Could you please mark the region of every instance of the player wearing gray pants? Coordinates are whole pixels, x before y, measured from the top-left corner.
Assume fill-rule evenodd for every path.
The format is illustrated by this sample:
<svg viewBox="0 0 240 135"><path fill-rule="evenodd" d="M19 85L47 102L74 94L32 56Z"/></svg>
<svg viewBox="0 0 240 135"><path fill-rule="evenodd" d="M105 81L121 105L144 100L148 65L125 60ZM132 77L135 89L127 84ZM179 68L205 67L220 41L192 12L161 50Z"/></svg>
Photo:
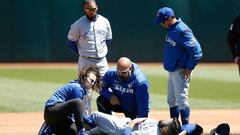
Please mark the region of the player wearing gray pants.
<svg viewBox="0 0 240 135"><path fill-rule="evenodd" d="M83 56L79 56L78 65L78 71L82 71L80 70L86 65L96 65L99 69L100 71L100 75L103 76L108 70L109 69L108 64L106 57L100 58L90 58Z"/></svg>
<svg viewBox="0 0 240 135"><path fill-rule="evenodd" d="M108 69L108 63L106 58L107 52L108 54L108 49L107 45L111 44L112 37L112 33L110 24L107 18L106 18L101 15L97 14L98 7L95 1L96 0L85 0L84 5L83 3L84 16L83 16L72 24L70 29L68 35L66 43L69 48L75 53L79 56L78 65L78 71L79 71L84 67L87 65L95 65L99 67L101 76L103 76Z"/></svg>
<svg viewBox="0 0 240 135"><path fill-rule="evenodd" d="M176 117L177 118L181 115L182 124L188 124L189 120L190 112L190 107L188 101L188 95L189 83L192 76L192 72L198 63L202 56L202 51L201 47L199 43L193 34L192 30L181 20L181 18L175 16L174 12L171 8L167 7L163 7L158 10L157 17L155 21L156 23L161 25L167 30L167 34L164 43L163 63L165 70L169 71L168 86L168 102L170 109L170 117L172 118Z"/></svg>

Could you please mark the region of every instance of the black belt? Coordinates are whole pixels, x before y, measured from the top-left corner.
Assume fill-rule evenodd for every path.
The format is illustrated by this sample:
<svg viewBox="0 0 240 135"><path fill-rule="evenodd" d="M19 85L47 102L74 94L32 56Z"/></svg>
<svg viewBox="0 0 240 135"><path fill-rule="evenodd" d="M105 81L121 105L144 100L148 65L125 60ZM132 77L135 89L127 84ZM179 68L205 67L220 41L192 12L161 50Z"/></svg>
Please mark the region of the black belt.
<svg viewBox="0 0 240 135"><path fill-rule="evenodd" d="M81 57L88 59L90 59L99 60L104 58L94 57L82 56Z"/></svg>

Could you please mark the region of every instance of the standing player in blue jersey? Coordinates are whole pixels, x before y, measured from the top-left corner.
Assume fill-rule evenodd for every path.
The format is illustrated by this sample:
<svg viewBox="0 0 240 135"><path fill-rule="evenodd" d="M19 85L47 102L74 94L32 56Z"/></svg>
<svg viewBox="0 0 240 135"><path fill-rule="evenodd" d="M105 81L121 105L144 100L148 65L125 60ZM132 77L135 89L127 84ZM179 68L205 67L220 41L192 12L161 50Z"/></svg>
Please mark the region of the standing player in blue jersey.
<svg viewBox="0 0 240 135"><path fill-rule="evenodd" d="M202 50L198 41L194 36L192 31L180 18L176 18L172 9L168 7L163 7L158 10L157 17L155 21L157 24L161 24L161 26L167 29L167 35L165 39L164 46L163 64L165 69L169 72L168 83L168 94L167 99L170 109L170 117L172 118L177 117L178 119L180 113L183 125L189 123L190 110L188 98L189 88L189 83L192 76L192 72L202 56Z"/></svg>
<svg viewBox="0 0 240 135"><path fill-rule="evenodd" d="M100 86L100 74L98 68L95 66L87 66L82 69L80 73L79 79L71 81L71 82L65 85L56 91L46 103L45 105L44 116L45 122L49 125L52 130L54 134L61 135L76 135L77 133L82 131L84 119L85 118L89 117L84 115L84 105L82 101L84 96L88 93L89 89L90 90L98 91ZM43 135L44 129L40 130L40 131L39 135ZM74 120L71 119L73 118Z"/></svg>
<svg viewBox="0 0 240 135"><path fill-rule="evenodd" d="M68 35L66 43L69 48L79 56L78 65L78 71L80 71L84 66L89 65L95 65L99 67L100 71L100 75L103 76L108 69L109 69L108 64L106 57L109 48L106 46L111 44L112 37L112 33L110 24L107 18L106 18L101 15L97 14L98 8L98 7L95 0L84 0L83 6L83 10L85 15L83 16L72 24L70 29Z"/></svg>
<svg viewBox="0 0 240 135"><path fill-rule="evenodd" d="M102 79L103 85L100 95L97 99L97 103L98 111L103 112L108 114L112 114L112 111L117 112L123 112L126 117L131 117L129 118L133 119L137 117L148 117L149 110L150 106L149 87L149 83L147 79L143 73L140 69L138 65L134 63L129 59L125 57L121 57L118 61L117 63L117 67L108 70Z"/></svg>

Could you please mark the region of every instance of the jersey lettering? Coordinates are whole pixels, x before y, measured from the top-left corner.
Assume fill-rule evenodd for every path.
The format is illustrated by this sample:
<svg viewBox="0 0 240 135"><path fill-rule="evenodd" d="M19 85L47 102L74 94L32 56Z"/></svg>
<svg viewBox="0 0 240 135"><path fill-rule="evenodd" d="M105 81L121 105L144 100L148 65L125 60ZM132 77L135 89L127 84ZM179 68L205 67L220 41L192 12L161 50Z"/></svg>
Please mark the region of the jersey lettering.
<svg viewBox="0 0 240 135"><path fill-rule="evenodd" d="M114 84L113 87L113 89L122 93L134 94L134 93L133 89L129 87L130 88L122 87L122 86L118 84Z"/></svg>
<svg viewBox="0 0 240 135"><path fill-rule="evenodd" d="M107 32L103 30L96 30L94 34L94 31L90 31L86 32L82 35L82 38L86 40L94 40L95 37L98 37L99 39L103 39L105 36L106 38Z"/></svg>
<svg viewBox="0 0 240 135"><path fill-rule="evenodd" d="M176 42L169 37L166 37L166 42L167 42L173 46L176 46Z"/></svg>

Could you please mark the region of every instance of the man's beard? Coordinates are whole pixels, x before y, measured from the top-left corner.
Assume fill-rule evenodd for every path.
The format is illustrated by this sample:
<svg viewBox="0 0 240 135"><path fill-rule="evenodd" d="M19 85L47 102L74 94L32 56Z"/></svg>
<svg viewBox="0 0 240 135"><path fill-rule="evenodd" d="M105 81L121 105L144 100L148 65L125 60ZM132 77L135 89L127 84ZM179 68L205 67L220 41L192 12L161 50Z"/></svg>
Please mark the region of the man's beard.
<svg viewBox="0 0 240 135"><path fill-rule="evenodd" d="M119 76L120 80L123 81L127 80L129 77L129 76L124 77L126 76Z"/></svg>
<svg viewBox="0 0 240 135"><path fill-rule="evenodd" d="M89 19L87 20L94 21L96 20L96 15L95 15L91 17L86 15L86 17Z"/></svg>

